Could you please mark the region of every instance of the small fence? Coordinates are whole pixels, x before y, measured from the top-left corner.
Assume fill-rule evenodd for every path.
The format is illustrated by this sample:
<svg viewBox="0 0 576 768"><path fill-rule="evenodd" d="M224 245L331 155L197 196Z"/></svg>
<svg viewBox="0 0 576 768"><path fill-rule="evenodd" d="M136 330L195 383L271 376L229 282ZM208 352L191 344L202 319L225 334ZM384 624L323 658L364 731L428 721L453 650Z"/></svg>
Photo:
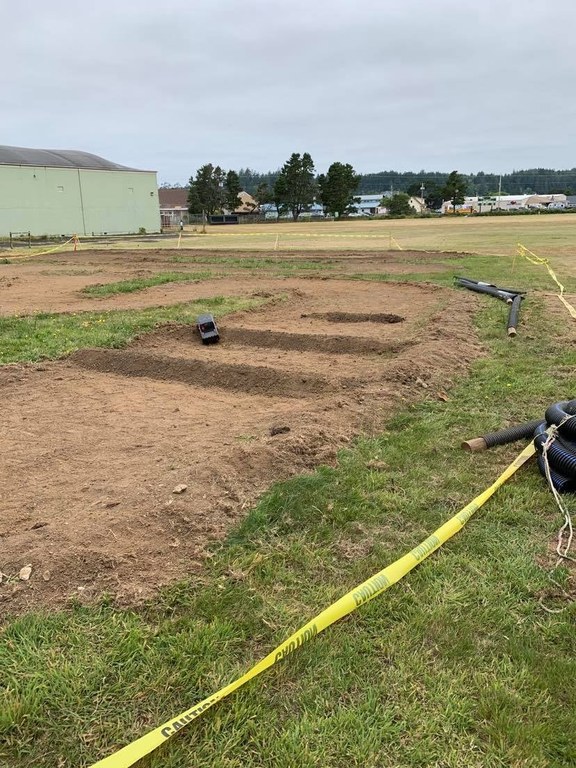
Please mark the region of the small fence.
<svg viewBox="0 0 576 768"><path fill-rule="evenodd" d="M25 232L9 232L9 238L8 245L11 250L15 247L20 248L24 246L31 248L32 244L31 231Z"/></svg>

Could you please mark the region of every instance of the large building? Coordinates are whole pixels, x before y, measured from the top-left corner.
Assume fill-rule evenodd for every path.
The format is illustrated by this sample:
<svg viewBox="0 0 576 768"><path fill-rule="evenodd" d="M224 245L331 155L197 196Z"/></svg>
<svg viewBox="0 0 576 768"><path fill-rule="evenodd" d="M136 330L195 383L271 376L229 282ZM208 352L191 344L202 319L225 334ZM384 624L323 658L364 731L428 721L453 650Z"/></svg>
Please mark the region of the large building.
<svg viewBox="0 0 576 768"><path fill-rule="evenodd" d="M156 172L139 170L119 165L92 154L80 151L34 149L0 146L0 235L29 232L33 235L85 235L119 234L160 231L160 216Z"/></svg>

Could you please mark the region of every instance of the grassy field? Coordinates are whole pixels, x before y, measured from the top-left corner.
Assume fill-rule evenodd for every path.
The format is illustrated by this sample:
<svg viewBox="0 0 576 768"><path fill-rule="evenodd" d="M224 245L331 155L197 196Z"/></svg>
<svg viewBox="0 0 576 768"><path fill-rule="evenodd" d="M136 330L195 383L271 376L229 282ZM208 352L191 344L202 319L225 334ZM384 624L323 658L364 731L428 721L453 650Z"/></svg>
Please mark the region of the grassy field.
<svg viewBox="0 0 576 768"><path fill-rule="evenodd" d="M56 359L67 355L81 348L93 347L116 348L124 346L136 336L168 323L193 324L201 312L217 312L221 317L231 312L255 307L264 303L264 299L245 299L221 297L209 299L177 304L167 307L156 307L134 310L125 310L98 312L39 314L31 316L0 318L0 364L20 362L34 362L45 359Z"/></svg>
<svg viewBox="0 0 576 768"><path fill-rule="evenodd" d="M477 320L479 334L490 353L440 402L434 397L400 410L381 437L360 440L340 455L339 465L275 485L210 557L200 582L182 581L140 611L120 610L105 599L98 605L49 614L31 614L6 623L0 641L0 765L46 768L89 765L230 682L328 604L414 546L494 480L519 450L510 446L473 456L460 450L461 440L508 423L538 417L549 403L573 395L576 353L567 315L548 312L543 298L533 294L523 309L522 333L512 342L503 335L503 305L487 297ZM459 535L398 584L201 717L141 764L149 768L221 767L312 768L316 766L379 768L549 768L576 764L573 717L576 706L574 636L575 608L564 596L576 592L574 575L560 567L550 581L550 544L560 523L555 505L534 465L522 469ZM174 308L165 315L118 312L118 330L101 339L98 313L36 317L2 321L1 336L10 340L8 360L56 356L84 345L124 343L130 336L166 320L187 321L188 309ZM502 285L510 282L510 262L469 256L461 266ZM513 250L515 219L441 221L442 231L462 240L467 226L502 227ZM514 276L525 287L551 288L545 271L522 262ZM572 216L548 216L542 226L562 229L561 247L568 256ZM409 276L450 284L455 267L447 262L445 272ZM534 251L544 253L545 233L521 236ZM494 254L500 241L495 227L480 251ZM438 222L397 222L408 233ZM218 313L236 307L221 298ZM550 614L541 606L565 611Z"/></svg>
<svg viewBox="0 0 576 768"><path fill-rule="evenodd" d="M223 227L207 227L205 235L198 229L187 227L182 238L181 248L271 251L348 250L372 250L405 249L459 251L489 255L514 255L518 241L542 256L553 258L558 264L569 265L574 263L574 244L576 237L576 214L542 215L499 217L444 217L436 219L376 220L346 220L339 222L274 223ZM97 243L82 241L81 248L175 248L178 244L178 235ZM48 249L35 249L31 254L25 250L5 252L12 259L27 259Z"/></svg>

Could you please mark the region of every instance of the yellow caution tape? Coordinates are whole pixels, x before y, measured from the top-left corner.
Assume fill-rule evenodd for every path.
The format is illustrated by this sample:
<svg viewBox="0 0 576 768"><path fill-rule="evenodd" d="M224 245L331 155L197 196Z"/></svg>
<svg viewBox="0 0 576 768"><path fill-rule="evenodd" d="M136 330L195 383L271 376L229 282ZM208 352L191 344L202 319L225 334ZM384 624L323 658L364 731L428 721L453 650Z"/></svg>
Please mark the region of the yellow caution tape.
<svg viewBox="0 0 576 768"><path fill-rule="evenodd" d="M339 234L311 233L294 231L290 232L283 230L280 234L284 237L295 239L306 238L327 238L358 239L389 239L389 234ZM205 233L211 237L229 237L233 238L240 237L268 237L279 233L271 232L240 232L218 231L208 231ZM188 232L187 236L193 237L195 233Z"/></svg>
<svg viewBox="0 0 576 768"><path fill-rule="evenodd" d="M531 442L505 470L492 485L468 504L464 508L411 551L350 591L298 630L242 676L223 688L111 755L95 763L91 768L127 768L164 743L215 704L273 665L283 660L332 624L382 593L408 573L460 530L480 507L535 453L535 446Z"/></svg>
<svg viewBox="0 0 576 768"><path fill-rule="evenodd" d="M567 309L572 317L576 320L576 310L564 297L565 290L564 286L560 283L550 265L549 260L538 256L518 242L518 253L532 263L537 265L541 265L545 266L548 272L556 284L558 285L560 292L557 296Z"/></svg>
<svg viewBox="0 0 576 768"><path fill-rule="evenodd" d="M27 254L19 256L9 256L9 260L19 260L26 259L38 256L46 255L54 252L60 249L73 242L77 243L79 242L78 237L74 236L65 242L60 244L53 248L44 251Z"/></svg>

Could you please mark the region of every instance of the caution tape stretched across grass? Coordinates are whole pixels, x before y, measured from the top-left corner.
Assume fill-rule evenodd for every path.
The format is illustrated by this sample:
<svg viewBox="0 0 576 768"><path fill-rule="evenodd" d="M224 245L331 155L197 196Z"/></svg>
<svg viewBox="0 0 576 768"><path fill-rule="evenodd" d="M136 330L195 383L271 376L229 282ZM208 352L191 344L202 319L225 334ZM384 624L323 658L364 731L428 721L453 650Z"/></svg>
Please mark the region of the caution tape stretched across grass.
<svg viewBox="0 0 576 768"><path fill-rule="evenodd" d="M538 256L518 242L518 254L526 259L533 264L538 265L543 265L547 270L549 274L560 290L557 296L564 305L572 317L576 320L576 310L566 299L564 295L565 291L565 287L558 279L555 273L551 268L549 260Z"/></svg>
<svg viewBox="0 0 576 768"><path fill-rule="evenodd" d="M75 249L76 251L79 240L75 234L73 237L62 243L58 244L58 245L47 250L36 252L20 255L16 255L7 257L12 261L24 260L53 253L65 247L71 243L75 243Z"/></svg>
<svg viewBox="0 0 576 768"><path fill-rule="evenodd" d="M215 704L273 665L282 660L337 621L380 594L403 577L459 531L479 508L536 452L532 443L522 451L493 484L411 551L350 591L298 630L242 676L223 688L111 755L95 763L91 768L127 768L165 742Z"/></svg>

